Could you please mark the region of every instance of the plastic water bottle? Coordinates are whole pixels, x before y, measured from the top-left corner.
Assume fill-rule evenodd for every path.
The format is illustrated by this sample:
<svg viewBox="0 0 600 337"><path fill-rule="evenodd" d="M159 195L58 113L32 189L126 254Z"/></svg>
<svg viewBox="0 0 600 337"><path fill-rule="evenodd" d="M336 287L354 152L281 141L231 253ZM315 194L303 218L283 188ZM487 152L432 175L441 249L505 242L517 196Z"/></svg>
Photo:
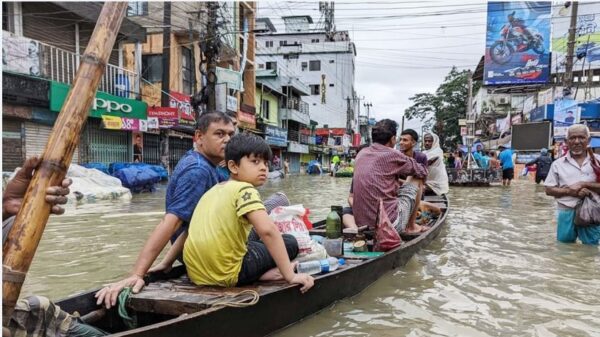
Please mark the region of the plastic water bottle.
<svg viewBox="0 0 600 337"><path fill-rule="evenodd" d="M311 275L322 273L326 273L334 271L340 267L338 266L346 264L344 259L339 259L332 257L328 257L330 258L319 260L315 260L299 263L297 266L297 273L305 273Z"/></svg>
<svg viewBox="0 0 600 337"><path fill-rule="evenodd" d="M326 219L326 237L330 239L334 239L338 238L342 236L342 222L338 212L333 208L336 206L332 206L332 210L328 215Z"/></svg>

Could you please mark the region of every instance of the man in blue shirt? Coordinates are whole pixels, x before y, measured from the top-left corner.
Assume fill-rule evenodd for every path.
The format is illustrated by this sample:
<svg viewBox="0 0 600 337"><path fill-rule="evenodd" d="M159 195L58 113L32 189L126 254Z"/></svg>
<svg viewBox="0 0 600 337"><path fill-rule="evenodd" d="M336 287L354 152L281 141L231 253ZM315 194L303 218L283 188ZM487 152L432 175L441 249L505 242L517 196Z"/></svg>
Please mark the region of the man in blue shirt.
<svg viewBox="0 0 600 337"><path fill-rule="evenodd" d="M139 255L130 277L112 284L100 290L96 294L98 304L104 303L107 309L116 305L118 295L124 287L133 287L133 293L139 292L144 285L143 277L148 271L155 260L166 245L170 238L174 240L187 229L196 205L204 193L220 181L217 171L217 166L224 158L225 147L235 131L231 118L222 113L205 113L199 118L195 136L195 149L187 152L179 161L172 175L167 189L166 202L166 214L151 234Z"/></svg>
<svg viewBox="0 0 600 337"><path fill-rule="evenodd" d="M500 145L501 152L498 158L502 166L502 172L503 186L510 186L511 181L514 177L514 165L512 157L513 156L513 152L510 148L506 148Z"/></svg>

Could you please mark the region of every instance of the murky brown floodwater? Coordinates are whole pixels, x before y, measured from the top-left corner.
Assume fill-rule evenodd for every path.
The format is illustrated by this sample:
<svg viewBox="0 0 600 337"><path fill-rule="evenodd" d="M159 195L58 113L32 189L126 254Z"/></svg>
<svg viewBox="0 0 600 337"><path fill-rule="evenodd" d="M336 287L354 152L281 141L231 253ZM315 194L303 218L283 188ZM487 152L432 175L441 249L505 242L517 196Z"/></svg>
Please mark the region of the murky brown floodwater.
<svg viewBox="0 0 600 337"><path fill-rule="evenodd" d="M279 333L280 336L600 336L600 252L598 247L556 243L553 200L544 195L543 188L528 182L519 181L510 188L450 188L451 210L447 226L436 241L418 254L403 268L387 274L358 296L339 302L328 309ZM23 295L36 293L56 299L115 280L128 272L148 235L161 218L164 208L164 186L158 193L138 195L128 204L95 204L69 209L66 216L53 217L46 230L25 284ZM323 218L331 204L345 204L350 180L341 178L299 176L269 183L260 191L265 196L277 190L285 191L293 202L302 203L312 211L312 220Z"/></svg>

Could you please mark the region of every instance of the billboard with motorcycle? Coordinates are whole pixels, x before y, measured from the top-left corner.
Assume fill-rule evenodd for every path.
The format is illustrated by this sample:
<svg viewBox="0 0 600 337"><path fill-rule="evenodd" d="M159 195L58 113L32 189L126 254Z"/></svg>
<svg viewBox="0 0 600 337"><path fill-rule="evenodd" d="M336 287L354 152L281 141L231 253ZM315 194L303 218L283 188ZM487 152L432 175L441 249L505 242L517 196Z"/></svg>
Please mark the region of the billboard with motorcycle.
<svg viewBox="0 0 600 337"><path fill-rule="evenodd" d="M577 11L576 40L575 45L574 71L587 71L600 68L600 1L594 2L579 2ZM568 40L568 33L572 11L572 6L554 6L552 16L553 27L552 36L552 73L564 73L566 65L567 44Z"/></svg>
<svg viewBox="0 0 600 337"><path fill-rule="evenodd" d="M550 36L551 2L523 1L516 2L488 2L487 30L486 35L486 49L484 69L484 81L486 85L515 84L544 83L548 82L550 71Z"/></svg>

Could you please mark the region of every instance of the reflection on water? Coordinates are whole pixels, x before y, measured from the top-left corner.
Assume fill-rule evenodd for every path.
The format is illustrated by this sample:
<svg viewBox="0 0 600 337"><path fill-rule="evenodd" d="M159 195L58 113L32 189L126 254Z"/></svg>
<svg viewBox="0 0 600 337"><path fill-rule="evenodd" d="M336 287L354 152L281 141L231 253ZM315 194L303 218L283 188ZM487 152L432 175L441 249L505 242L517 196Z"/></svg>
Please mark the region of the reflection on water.
<svg viewBox="0 0 600 337"><path fill-rule="evenodd" d="M553 200L545 195L541 186L519 181L510 188L450 188L451 210L447 226L437 239L402 268L387 274L359 295L336 304L320 313L277 334L280 336L541 336L600 336L600 256L598 247L556 243ZM164 207L164 187L158 193L135 196L131 203L91 205L68 211L67 216L53 217L46 230L24 287L24 294L36 293L56 299L84 289L89 289L123 276L132 266L147 236L161 218ZM261 190L263 197L280 190L285 192L293 202L303 204L312 210L311 219L317 220L325 217L331 204L345 205L351 179L301 176L267 183Z"/></svg>

